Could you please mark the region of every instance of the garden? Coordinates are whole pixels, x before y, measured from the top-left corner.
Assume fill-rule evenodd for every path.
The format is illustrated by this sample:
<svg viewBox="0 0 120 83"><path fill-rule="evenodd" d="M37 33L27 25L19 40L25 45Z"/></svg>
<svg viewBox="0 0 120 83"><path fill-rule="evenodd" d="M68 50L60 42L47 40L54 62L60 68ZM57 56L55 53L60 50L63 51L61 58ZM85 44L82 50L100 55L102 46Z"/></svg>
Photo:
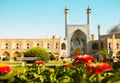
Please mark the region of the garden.
<svg viewBox="0 0 120 83"><path fill-rule="evenodd" d="M94 58L93 56L89 55L78 55L74 56L74 60L72 61L66 61L68 62L54 60L54 57L48 53L43 49L35 48L31 48L33 49L29 49L24 53L24 57L40 57L40 60L34 61L30 61L30 63L28 62L25 66L21 66L22 62L20 61L14 62L4 62L6 61L0 62L0 83L120 83L120 62L103 61L99 61Z"/></svg>
<svg viewBox="0 0 120 83"><path fill-rule="evenodd" d="M5 65L6 64L0 65L0 83L119 83L120 81L120 77L119 79L120 74L120 70L119 63L107 62L96 62L94 58L92 56L86 55L79 55L74 57L74 61L73 62L65 63L60 66L46 66L44 61L35 61L32 66L20 67L13 67Z"/></svg>

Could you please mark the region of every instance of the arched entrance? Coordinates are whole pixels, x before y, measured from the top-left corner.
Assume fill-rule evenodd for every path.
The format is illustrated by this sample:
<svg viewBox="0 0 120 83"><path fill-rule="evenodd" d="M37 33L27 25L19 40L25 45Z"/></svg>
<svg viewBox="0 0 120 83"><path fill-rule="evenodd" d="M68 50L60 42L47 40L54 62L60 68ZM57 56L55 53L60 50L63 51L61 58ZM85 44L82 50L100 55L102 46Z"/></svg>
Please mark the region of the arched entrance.
<svg viewBox="0 0 120 83"><path fill-rule="evenodd" d="M6 51L2 54L2 60L3 60L7 61L10 60L10 53Z"/></svg>
<svg viewBox="0 0 120 83"><path fill-rule="evenodd" d="M120 56L120 52L119 50L116 54L116 56Z"/></svg>
<svg viewBox="0 0 120 83"><path fill-rule="evenodd" d="M77 49L79 49L81 55L82 54L86 54L87 52L87 37L84 32L83 32L80 30L76 30L71 38L70 43L70 54L71 56L75 56L74 52L75 53L74 51Z"/></svg>
<svg viewBox="0 0 120 83"><path fill-rule="evenodd" d="M14 57L13 57L15 61L17 58L17 57L21 57L23 55L19 52L17 50L14 54Z"/></svg>
<svg viewBox="0 0 120 83"><path fill-rule="evenodd" d="M65 43L62 43L61 46L61 50L66 50L66 46Z"/></svg>

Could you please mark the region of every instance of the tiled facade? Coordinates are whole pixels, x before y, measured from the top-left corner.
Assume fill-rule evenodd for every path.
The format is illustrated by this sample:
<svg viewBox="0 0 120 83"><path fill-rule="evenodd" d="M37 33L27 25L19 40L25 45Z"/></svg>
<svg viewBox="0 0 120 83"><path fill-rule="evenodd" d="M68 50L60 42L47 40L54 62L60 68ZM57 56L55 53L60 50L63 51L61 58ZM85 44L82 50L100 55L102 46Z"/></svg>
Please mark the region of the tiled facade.
<svg viewBox="0 0 120 83"><path fill-rule="evenodd" d="M46 39L48 38L44 39L0 39L0 56L7 56L11 59L9 60L14 60L15 57L18 57L18 55L24 55L22 54L26 51L25 50L35 47L43 48L46 49L46 50L59 58L62 56L64 56L61 54L63 54L62 52L65 52L64 55L65 55L68 55L66 54L66 49L61 49L64 48L60 46L63 44L65 44L63 43L65 42L61 43L61 38L56 38L55 34L52 38ZM60 52L62 51L60 50L64 50L65 51ZM63 47L66 47L66 43L65 46Z"/></svg>

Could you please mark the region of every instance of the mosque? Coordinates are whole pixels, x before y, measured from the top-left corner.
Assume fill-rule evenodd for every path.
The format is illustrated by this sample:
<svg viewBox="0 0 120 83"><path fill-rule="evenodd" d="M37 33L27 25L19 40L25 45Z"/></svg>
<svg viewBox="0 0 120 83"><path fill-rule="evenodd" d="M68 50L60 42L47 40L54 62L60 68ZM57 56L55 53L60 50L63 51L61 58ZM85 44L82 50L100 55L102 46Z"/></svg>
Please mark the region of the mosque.
<svg viewBox="0 0 120 83"><path fill-rule="evenodd" d="M67 51L68 55L72 56L76 55L74 54L76 50L77 50L81 51L78 53L83 54L97 55L96 54L96 53L104 49L107 50L108 56L108 58L112 58L114 56L120 56L120 24L119 24L115 26L110 30L108 34L104 35L100 35L100 28L101 28L99 24L98 27L98 40L94 40L94 34L90 34L92 33L90 32L92 27L91 26L91 9L88 7L86 14L87 12L87 23L83 25L72 25L68 24L68 16L69 10L67 7L65 10L65 33L66 33L65 37L67 40L67 49L68 47Z"/></svg>
<svg viewBox="0 0 120 83"><path fill-rule="evenodd" d="M65 19L65 37L64 39L60 38L57 38L54 34L52 38L34 39L19 39L15 38L11 39L0 39L0 56L2 57L4 56L9 58L9 60L15 60L15 56L16 57L23 55L26 50L31 48L33 47L37 47L46 49L49 53L51 53L58 59L60 59L60 57L73 57L75 54L76 49L80 54L91 54L91 55L95 54L99 51L103 49L106 49L110 57L111 56L119 56L120 54L120 24L113 27L109 33L105 35L100 35L100 25L98 25L98 36L99 36L98 40L94 40L94 36L93 34L91 35L90 29L92 28L91 25L91 9L88 7L86 12L87 16L87 20L86 24L76 25L72 25L68 23L69 14L69 9L67 7L64 9Z"/></svg>

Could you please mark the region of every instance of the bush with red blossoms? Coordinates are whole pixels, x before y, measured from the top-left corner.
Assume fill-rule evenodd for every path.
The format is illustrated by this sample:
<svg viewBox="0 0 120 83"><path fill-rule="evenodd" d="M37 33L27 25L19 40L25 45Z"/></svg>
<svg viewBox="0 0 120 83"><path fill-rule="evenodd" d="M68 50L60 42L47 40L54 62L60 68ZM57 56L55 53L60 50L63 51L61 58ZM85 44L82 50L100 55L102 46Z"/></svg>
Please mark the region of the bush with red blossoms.
<svg viewBox="0 0 120 83"><path fill-rule="evenodd" d="M0 66L0 83L11 83L12 82L14 78L13 77L13 73L11 71L11 67L1 63Z"/></svg>
<svg viewBox="0 0 120 83"><path fill-rule="evenodd" d="M72 63L67 63L62 65L65 67L72 67L73 66Z"/></svg>
<svg viewBox="0 0 120 83"><path fill-rule="evenodd" d="M106 63L90 63L89 65L88 63L87 70L89 71L93 74L100 74L104 72L104 71L113 70L113 67Z"/></svg>
<svg viewBox="0 0 120 83"><path fill-rule="evenodd" d="M75 56L75 58L74 58L76 63L78 64L82 63L86 63L86 64L90 63L90 62L95 60L92 56L86 55L77 55L79 56Z"/></svg>
<svg viewBox="0 0 120 83"><path fill-rule="evenodd" d="M35 61L34 64L37 65L44 65L46 63L43 61Z"/></svg>
<svg viewBox="0 0 120 83"><path fill-rule="evenodd" d="M12 69L8 66L0 66L0 74L5 74L10 72L11 70Z"/></svg>

